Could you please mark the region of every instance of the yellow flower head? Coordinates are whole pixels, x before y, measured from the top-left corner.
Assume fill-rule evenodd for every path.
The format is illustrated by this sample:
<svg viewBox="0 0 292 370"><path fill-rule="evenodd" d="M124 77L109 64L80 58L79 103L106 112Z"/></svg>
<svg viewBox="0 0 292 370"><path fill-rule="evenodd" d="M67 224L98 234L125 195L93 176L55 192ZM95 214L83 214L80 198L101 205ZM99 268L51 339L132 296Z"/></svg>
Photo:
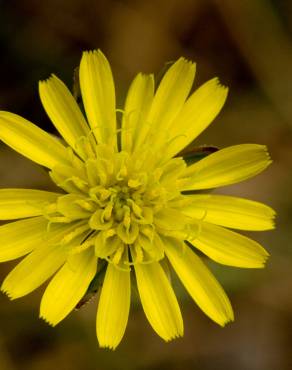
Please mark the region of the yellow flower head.
<svg viewBox="0 0 292 370"><path fill-rule="evenodd" d="M0 261L7 261L27 255L8 275L2 285L2 290L12 299L26 295L51 278L41 301L40 316L52 325L59 323L76 307L98 280L101 285L96 324L98 341L101 347L116 348L124 335L130 308L131 274L135 278L144 312L153 329L166 341L183 335L183 323L179 306L165 267L165 263L170 263L188 292L201 309L213 320L223 326L233 319L233 312L226 294L197 254L196 248L220 264L250 268L263 267L268 254L257 242L228 229L255 230L273 229L274 210L260 203L230 196L205 194L199 191L236 183L254 176L266 168L271 163L265 146L252 144L238 145L219 150L191 164L179 153L208 126L221 110L227 95L227 88L221 86L216 78L207 82L189 96L195 74L195 65L182 57L170 67L155 92L153 75L138 74L131 85L122 111L116 110L114 82L108 61L100 51L83 53L79 71L81 93L86 119L66 86L54 75L39 85L40 97L45 110L64 140L57 139L23 118L9 112L0 112L0 139L21 154L49 169L51 178L61 189L59 193L25 189L0 189L0 220L22 219L0 226ZM121 125L116 122L117 111L122 114Z"/></svg>

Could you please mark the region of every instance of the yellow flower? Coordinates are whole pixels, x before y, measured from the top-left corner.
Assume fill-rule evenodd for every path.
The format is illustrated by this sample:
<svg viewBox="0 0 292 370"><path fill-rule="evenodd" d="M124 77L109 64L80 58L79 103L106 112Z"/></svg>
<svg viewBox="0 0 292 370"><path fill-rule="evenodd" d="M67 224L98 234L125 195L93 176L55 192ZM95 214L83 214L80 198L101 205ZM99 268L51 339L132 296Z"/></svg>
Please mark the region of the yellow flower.
<svg viewBox="0 0 292 370"><path fill-rule="evenodd" d="M222 288L196 253L196 248L216 262L227 265L250 268L263 268L268 254L258 243L227 228L246 230L267 230L273 228L274 210L260 203L236 197L199 193L204 189L211 189L245 180L264 170L271 162L265 146L252 144L236 145L217 151L190 165L178 154L200 134L218 114L226 100L227 88L221 86L216 78L207 82L189 96L195 74L195 65L182 57L170 67L155 92L153 75L138 74L131 84L122 113L121 124L117 124L114 82L108 61L100 51L83 53L79 71L81 93L87 121L66 86L54 75L39 85L40 97L45 110L65 141L58 140L22 117L6 112L0 112L0 139L15 150L48 169L52 180L62 189L59 193L25 189L0 189L0 220L22 219L0 226L0 261L7 261L27 255L8 275L2 285L2 290L12 299L26 295L53 276L46 289L41 301L40 316L53 326L59 323L76 307L96 279L102 280L96 323L97 335L100 346L114 349L120 343L126 328L130 307L131 277L135 278L144 312L153 329L166 341L183 335L183 323L180 309L165 267L165 263L170 263L188 292L200 308L213 320L222 326L234 319L231 304Z"/></svg>

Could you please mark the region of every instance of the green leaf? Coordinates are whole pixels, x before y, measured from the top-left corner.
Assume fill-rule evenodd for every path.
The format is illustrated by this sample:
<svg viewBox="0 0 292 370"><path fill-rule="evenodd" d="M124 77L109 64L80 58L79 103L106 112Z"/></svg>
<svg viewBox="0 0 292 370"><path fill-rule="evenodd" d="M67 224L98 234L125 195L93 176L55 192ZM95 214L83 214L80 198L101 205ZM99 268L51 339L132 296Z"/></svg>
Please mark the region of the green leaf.
<svg viewBox="0 0 292 370"><path fill-rule="evenodd" d="M202 159L215 152L218 151L218 148L213 146L202 146L198 147L191 147L187 148L179 153L177 156L179 157L183 157L183 158L187 165L190 165L197 162Z"/></svg>
<svg viewBox="0 0 292 370"><path fill-rule="evenodd" d="M85 304L86 304L95 296L99 289L102 285L104 278L105 273L106 271L106 267L107 263L103 260L99 260L98 266L98 270L90 284L86 292L79 302L78 303L75 308L78 309L82 308Z"/></svg>

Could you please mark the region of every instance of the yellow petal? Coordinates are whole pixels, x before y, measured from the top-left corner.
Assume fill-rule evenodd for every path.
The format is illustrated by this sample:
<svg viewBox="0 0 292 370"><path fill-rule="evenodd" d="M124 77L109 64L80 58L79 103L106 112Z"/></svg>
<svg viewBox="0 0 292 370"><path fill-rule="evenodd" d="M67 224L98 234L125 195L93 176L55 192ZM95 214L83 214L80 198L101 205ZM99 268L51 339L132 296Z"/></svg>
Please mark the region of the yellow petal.
<svg viewBox="0 0 292 370"><path fill-rule="evenodd" d="M169 239L164 239L165 243L165 252L176 273L191 296L205 314L220 325L223 326L228 322L234 319L231 305L229 299L220 285L209 270L203 263L199 257L187 246L182 249L180 245L173 239L167 238Z"/></svg>
<svg viewBox="0 0 292 370"><path fill-rule="evenodd" d="M1 289L12 299L20 297L29 293L35 289L56 272L59 267L64 263L71 243L76 244L80 243L86 235L86 232L80 232L82 221L69 224L52 224L48 232L48 222L46 219L44 225L40 224L39 229L37 227L37 221L34 225L33 220L45 220L42 216L21 221L18 221L2 226L0 230L4 230L2 240L5 245L4 252L5 259L14 259L13 255L22 251L16 243L21 243L29 249L34 251L23 259L7 276L2 285Z"/></svg>
<svg viewBox="0 0 292 370"><path fill-rule="evenodd" d="M195 73L195 64L194 64L182 57L171 66L165 74L156 92L147 118L145 127L149 127L148 137L152 141L153 151L165 143L165 140L168 135L168 129L182 108L193 84ZM140 134L136 144L138 148L143 142L147 133L146 131L144 136Z"/></svg>
<svg viewBox="0 0 292 370"><path fill-rule="evenodd" d="M65 147L56 139L24 118L12 113L1 111L0 114L0 139L16 151L39 164L52 169L56 165L61 164L70 165L68 154Z"/></svg>
<svg viewBox="0 0 292 370"><path fill-rule="evenodd" d="M183 323L179 306L176 297L168 279L160 264L156 262L148 264L134 264L138 289L142 305L146 316L149 322L158 335L166 341L169 341L175 338L183 335Z"/></svg>
<svg viewBox="0 0 292 370"><path fill-rule="evenodd" d="M212 122L222 109L227 97L228 89L220 84L217 78L208 81L195 91L186 102L178 116L172 124L168 134L168 142L165 155L170 158L180 151L190 143Z"/></svg>
<svg viewBox="0 0 292 370"><path fill-rule="evenodd" d="M271 162L266 146L254 144L242 144L225 148L214 153L187 168L183 176L186 178L185 183L182 190L189 190L208 189L232 184L243 181L263 171Z"/></svg>
<svg viewBox="0 0 292 370"><path fill-rule="evenodd" d="M98 342L101 347L107 347L114 350L118 345L124 335L128 320L130 305L130 271L124 271L112 264L108 264L108 265L101 292L98 308L96 326Z"/></svg>
<svg viewBox="0 0 292 370"><path fill-rule="evenodd" d="M8 275L5 279L0 289L7 294L10 299L15 299L23 296L31 292L40 286L58 270L65 261L66 257L65 249L55 245L46 244L39 247L21 261Z"/></svg>
<svg viewBox="0 0 292 370"><path fill-rule="evenodd" d="M48 221L42 217L36 217L28 219L13 222L0 226L0 262L11 260L18 258L30 252L35 248L44 242L44 240L46 233L46 229Z"/></svg>
<svg viewBox="0 0 292 370"><path fill-rule="evenodd" d="M271 208L264 204L246 199L229 196L208 194L198 194L194 195L188 195L188 198L192 203L184 207L183 213L193 218L202 219L207 222L227 227L244 230L268 230L274 228L274 223L275 211Z"/></svg>
<svg viewBox="0 0 292 370"><path fill-rule="evenodd" d="M81 138L88 137L89 133L89 128L82 114L76 101L64 83L53 74L48 80L39 82L39 91L41 100L45 110L57 129L69 145L79 154L85 159L85 156L79 144Z"/></svg>
<svg viewBox="0 0 292 370"><path fill-rule="evenodd" d="M140 135L144 136L144 131L148 131L147 118L147 114L153 99L154 91L154 80L153 75L145 75L140 72L133 81L129 89L126 100L122 123L122 149L131 152L136 148L137 150L137 143Z"/></svg>
<svg viewBox="0 0 292 370"><path fill-rule="evenodd" d="M195 234L193 239L189 241L209 257L217 262L227 265L246 268L263 268L268 257L268 254L263 247L253 240L237 233L221 227L203 222L202 222L197 236Z"/></svg>
<svg viewBox="0 0 292 370"><path fill-rule="evenodd" d="M0 220L11 220L13 219L29 217L41 215L43 212L43 207L48 204L55 201L61 194L50 192L38 190L26 189L0 189Z"/></svg>
<svg viewBox="0 0 292 370"><path fill-rule="evenodd" d="M100 50L96 51L84 52L81 61L79 73L81 90L83 102L87 117L92 130L98 142L99 143L112 144L116 147L116 124L115 101L115 93L113 77L110 66L106 58Z"/></svg>
<svg viewBox="0 0 292 370"><path fill-rule="evenodd" d="M92 249L90 249L78 254L72 255L53 278L46 289L41 301L40 312L40 317L49 323L54 326L66 317L76 306L87 290L90 283L93 279L96 273L97 267L97 259L94 255Z"/></svg>

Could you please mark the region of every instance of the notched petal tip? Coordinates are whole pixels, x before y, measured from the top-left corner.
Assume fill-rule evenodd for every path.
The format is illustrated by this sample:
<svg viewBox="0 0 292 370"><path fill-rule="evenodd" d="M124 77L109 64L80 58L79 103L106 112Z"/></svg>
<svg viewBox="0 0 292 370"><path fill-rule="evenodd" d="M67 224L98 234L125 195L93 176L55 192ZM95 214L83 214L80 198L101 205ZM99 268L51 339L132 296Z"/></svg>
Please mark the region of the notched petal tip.
<svg viewBox="0 0 292 370"><path fill-rule="evenodd" d="M89 59L93 57L97 54L97 50L86 50L88 51L83 51L82 54L80 65L83 63L84 63Z"/></svg>
<svg viewBox="0 0 292 370"><path fill-rule="evenodd" d="M44 322L52 327L54 327L59 323L54 323L50 321L44 316L40 314L39 317L39 319L43 320Z"/></svg>
<svg viewBox="0 0 292 370"><path fill-rule="evenodd" d="M57 80L59 80L59 78L53 73L51 73L48 77L42 80L39 80L39 89L41 86L45 86L49 83L53 82Z"/></svg>
<svg viewBox="0 0 292 370"><path fill-rule="evenodd" d="M261 231L274 230L276 227L276 221L277 215L276 211L272 208L266 205L265 206L267 214L266 216L267 224L266 228Z"/></svg>
<svg viewBox="0 0 292 370"><path fill-rule="evenodd" d="M264 163L264 167L263 170L267 168L273 161L270 154L267 146L265 145L260 145L260 144L256 146L258 146L259 152L261 152L262 156L262 159ZM255 145L257 144L252 144Z"/></svg>
<svg viewBox="0 0 292 370"><path fill-rule="evenodd" d="M174 71L175 69L176 73L180 73L184 74L191 73L195 74L196 67L196 63L182 56L182 57L176 60L170 61L166 63L167 71L164 76L168 73L168 71L173 69Z"/></svg>
<svg viewBox="0 0 292 370"><path fill-rule="evenodd" d="M170 342L177 339L182 338L184 335L184 328L182 328L184 327L180 328L179 332L175 333L175 334L168 338L163 338L165 342L169 343Z"/></svg>
<svg viewBox="0 0 292 370"><path fill-rule="evenodd" d="M116 349L118 345L119 344L115 345L112 345L104 343L100 343L99 341L99 347L103 349L111 350L112 351L116 350Z"/></svg>
<svg viewBox="0 0 292 370"><path fill-rule="evenodd" d="M10 300L13 300L24 297L23 296L23 295L18 292L17 291L17 287L10 287L10 289L8 285L4 280L0 289Z"/></svg>
<svg viewBox="0 0 292 370"><path fill-rule="evenodd" d="M145 79L149 77L149 76L153 76L153 74L143 73L145 72L139 72L138 74L137 72L136 78L139 79Z"/></svg>
<svg viewBox="0 0 292 370"><path fill-rule="evenodd" d="M208 81L211 83L215 83L213 84L222 90L222 91L226 91L226 94L229 90L229 87L225 85L222 83L221 82L219 78L220 77L215 77L212 79Z"/></svg>
<svg viewBox="0 0 292 370"><path fill-rule="evenodd" d="M264 253L262 255L258 262L258 266L255 267L258 268L265 268L270 256L270 254L263 248L262 252Z"/></svg>
<svg viewBox="0 0 292 370"><path fill-rule="evenodd" d="M273 208L268 205L265 204L266 212L267 210L267 216L272 220L270 221L274 224L272 225L275 226L275 221L277 217L277 213Z"/></svg>
<svg viewBox="0 0 292 370"><path fill-rule="evenodd" d="M234 315L233 311L229 314L232 314L228 317L226 317L226 319L222 322L220 323L219 321L218 323L223 329L226 325L230 324L235 321Z"/></svg>
<svg viewBox="0 0 292 370"><path fill-rule="evenodd" d="M51 74L50 76L42 80L39 80L39 88L43 86L46 86L47 82L51 79Z"/></svg>
<svg viewBox="0 0 292 370"><path fill-rule="evenodd" d="M172 63L179 62L181 62L192 65L192 64L196 64L195 62L190 59L187 58L183 56L179 57L177 61L173 61Z"/></svg>
<svg viewBox="0 0 292 370"><path fill-rule="evenodd" d="M0 289L10 300L14 300L20 297L19 295L15 294L13 287L14 286L10 287L8 286L12 284L10 284L7 282L7 278L9 275L4 279L0 288Z"/></svg>
<svg viewBox="0 0 292 370"><path fill-rule="evenodd" d="M266 156L268 163L267 165L270 165L273 161L270 154L268 150L268 147L265 145L262 146Z"/></svg>
<svg viewBox="0 0 292 370"><path fill-rule="evenodd" d="M227 325L230 324L235 321L234 312L232 306L230 302L228 302L228 303L225 307L225 308L224 312L221 312L221 318L215 321L217 324L223 328Z"/></svg>
<svg viewBox="0 0 292 370"><path fill-rule="evenodd" d="M268 230L274 230L276 227L276 219L277 215L275 211L274 210L274 214L272 216L271 214L271 218L270 222L271 220L270 229Z"/></svg>
<svg viewBox="0 0 292 370"><path fill-rule="evenodd" d="M90 57L95 56L99 57L106 58L103 52L99 49L94 49L90 50L87 50L83 51L82 55L82 59L84 57Z"/></svg>
<svg viewBox="0 0 292 370"><path fill-rule="evenodd" d="M18 297L16 297L4 286L4 283L3 283L0 289L2 293L6 295L10 300L14 300Z"/></svg>
<svg viewBox="0 0 292 370"><path fill-rule="evenodd" d="M93 50L91 49L89 50L85 50L82 52L82 56L90 55L91 54L95 51L97 50Z"/></svg>
<svg viewBox="0 0 292 370"><path fill-rule="evenodd" d="M227 98L229 91L229 87L223 84L218 77L214 77L214 78L208 81L207 84L214 85L213 88L214 89L213 93L216 97L217 95L217 99L220 99L222 103L222 108Z"/></svg>
<svg viewBox="0 0 292 370"><path fill-rule="evenodd" d="M188 59L184 57L180 57L182 58L179 58L177 62L180 62L183 66L184 67L186 68L186 72L188 71L190 72L191 70L194 74L195 73L196 67L196 63L191 60Z"/></svg>

